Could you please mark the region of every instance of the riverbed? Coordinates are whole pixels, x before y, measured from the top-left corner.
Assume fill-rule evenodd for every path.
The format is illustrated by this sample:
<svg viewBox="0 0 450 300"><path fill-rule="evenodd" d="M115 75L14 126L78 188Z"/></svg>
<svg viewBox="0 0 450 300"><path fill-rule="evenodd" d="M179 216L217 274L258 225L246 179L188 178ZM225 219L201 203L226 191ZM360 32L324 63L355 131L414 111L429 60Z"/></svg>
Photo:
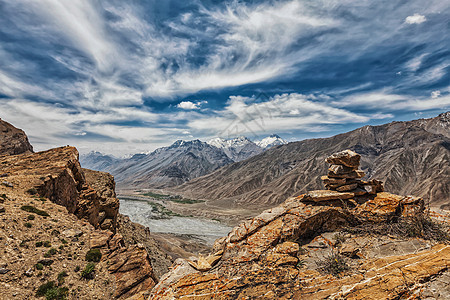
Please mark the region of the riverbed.
<svg viewBox="0 0 450 300"><path fill-rule="evenodd" d="M210 246L214 243L215 240L228 234L232 228L218 221L202 218L183 216L173 213L165 207L164 202L148 197L119 195L120 204L120 208L119 212L130 217L132 221L143 225L149 227L151 232L160 233L167 233L184 236L198 240Z"/></svg>

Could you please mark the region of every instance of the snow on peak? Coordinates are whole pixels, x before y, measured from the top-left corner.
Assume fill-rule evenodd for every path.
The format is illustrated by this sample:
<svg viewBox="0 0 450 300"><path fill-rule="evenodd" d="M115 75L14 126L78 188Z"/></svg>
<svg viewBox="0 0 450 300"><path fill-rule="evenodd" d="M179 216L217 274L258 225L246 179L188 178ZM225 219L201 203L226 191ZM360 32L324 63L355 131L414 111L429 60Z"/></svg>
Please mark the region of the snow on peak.
<svg viewBox="0 0 450 300"><path fill-rule="evenodd" d="M287 141L286 141L277 135L275 134L273 134L259 141L254 142L260 147L264 149L268 149L274 146L280 145L287 144Z"/></svg>

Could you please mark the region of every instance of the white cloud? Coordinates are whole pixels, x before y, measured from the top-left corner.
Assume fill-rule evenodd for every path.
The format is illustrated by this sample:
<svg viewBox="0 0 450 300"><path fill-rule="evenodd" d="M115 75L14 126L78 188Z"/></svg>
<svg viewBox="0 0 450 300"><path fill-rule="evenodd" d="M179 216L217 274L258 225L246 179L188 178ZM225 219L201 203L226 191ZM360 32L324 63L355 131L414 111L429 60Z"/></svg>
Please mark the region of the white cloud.
<svg viewBox="0 0 450 300"><path fill-rule="evenodd" d="M405 23L410 24L420 24L426 21L427 20L425 16L415 13L414 15L410 16L409 16L405 19Z"/></svg>
<svg viewBox="0 0 450 300"><path fill-rule="evenodd" d="M200 101L195 103L190 101L181 101L177 106L177 107L182 109L189 110L200 109L201 105L205 103L207 103L207 101Z"/></svg>
<svg viewBox="0 0 450 300"><path fill-rule="evenodd" d="M442 93L438 90L434 91L432 91L431 94L431 98L434 99L438 98L441 94Z"/></svg>

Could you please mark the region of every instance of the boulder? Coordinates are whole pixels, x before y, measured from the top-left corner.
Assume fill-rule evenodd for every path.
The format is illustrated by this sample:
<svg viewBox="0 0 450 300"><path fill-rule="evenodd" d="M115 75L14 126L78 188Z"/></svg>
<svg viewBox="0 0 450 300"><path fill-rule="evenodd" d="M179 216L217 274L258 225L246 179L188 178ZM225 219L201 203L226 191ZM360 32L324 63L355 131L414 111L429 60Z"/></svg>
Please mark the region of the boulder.
<svg viewBox="0 0 450 300"><path fill-rule="evenodd" d="M351 168L355 168L359 167L360 161L361 156L358 154L350 150L343 150L345 151L338 152L326 158L326 162L336 165L342 165Z"/></svg>

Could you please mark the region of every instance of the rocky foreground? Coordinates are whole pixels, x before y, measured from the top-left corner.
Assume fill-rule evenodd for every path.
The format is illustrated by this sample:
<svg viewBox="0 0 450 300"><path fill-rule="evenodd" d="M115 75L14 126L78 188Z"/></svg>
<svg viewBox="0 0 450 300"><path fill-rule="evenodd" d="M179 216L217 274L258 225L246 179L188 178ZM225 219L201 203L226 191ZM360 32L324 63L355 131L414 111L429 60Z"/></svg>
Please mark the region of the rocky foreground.
<svg viewBox="0 0 450 300"><path fill-rule="evenodd" d="M400 196L384 192L380 181L364 182L357 179L363 176L358 169L360 156L350 150L331 156L326 160L332 164L325 182L331 190L317 190L289 199L282 204L240 224L231 231L228 236L216 241L211 255L193 260L177 260L172 268L151 291L142 294L140 299L450 299L449 279L450 251L448 233L426 215L424 202L421 198ZM335 190L344 187L341 192Z"/></svg>

